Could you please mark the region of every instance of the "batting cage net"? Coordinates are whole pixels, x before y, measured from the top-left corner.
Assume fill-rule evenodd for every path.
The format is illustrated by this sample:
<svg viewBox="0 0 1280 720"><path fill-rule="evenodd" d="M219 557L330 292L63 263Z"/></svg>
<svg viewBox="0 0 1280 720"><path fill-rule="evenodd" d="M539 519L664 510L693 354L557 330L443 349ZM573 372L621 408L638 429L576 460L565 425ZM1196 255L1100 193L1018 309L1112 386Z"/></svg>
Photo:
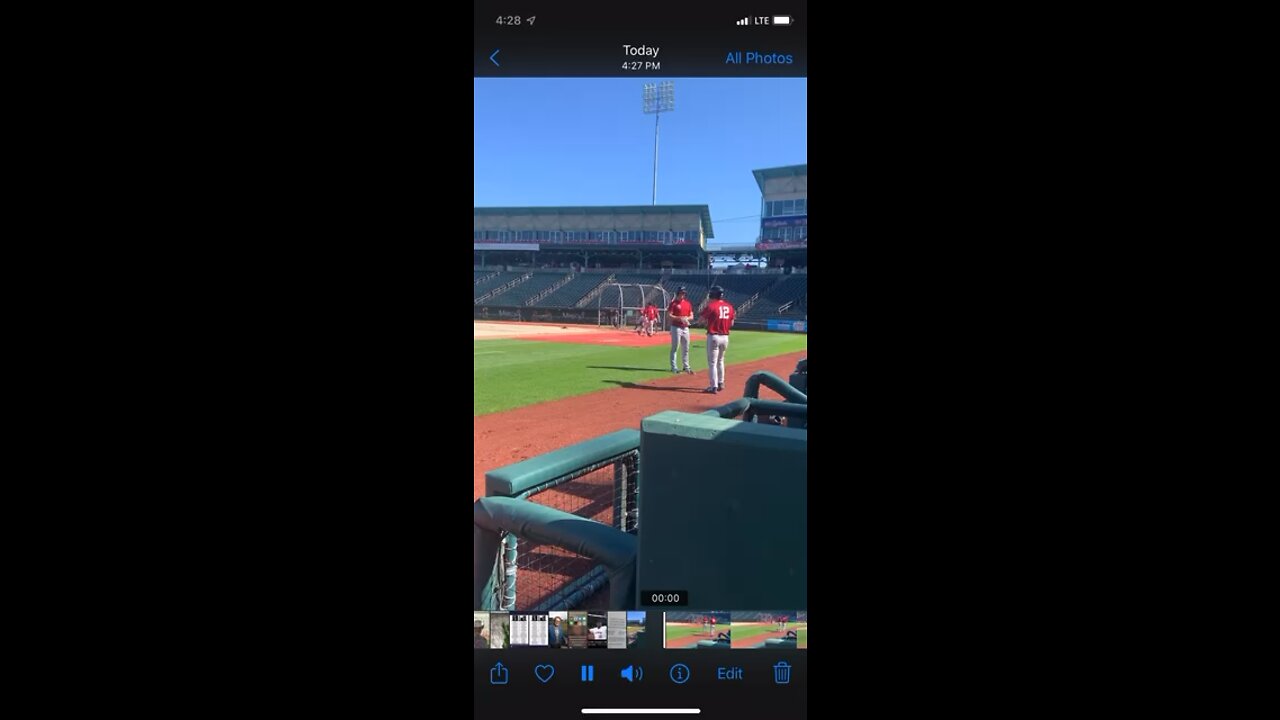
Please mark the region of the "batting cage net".
<svg viewBox="0 0 1280 720"><path fill-rule="evenodd" d="M660 285L610 283L598 296L598 325L632 330L640 328L643 315L643 310L647 303L651 302L658 308L658 318L653 328L654 332L666 329L666 308L670 302L667 290Z"/></svg>
<svg viewBox="0 0 1280 720"><path fill-rule="evenodd" d="M603 608L607 594L607 569L594 560L555 544L521 538L516 531L505 530L500 533L501 543L494 571L492 596L484 603L494 609L541 611L584 606L596 601ZM632 449L623 454L584 463L581 467L521 492L516 497L632 533L637 531L639 522L637 497L638 449Z"/></svg>

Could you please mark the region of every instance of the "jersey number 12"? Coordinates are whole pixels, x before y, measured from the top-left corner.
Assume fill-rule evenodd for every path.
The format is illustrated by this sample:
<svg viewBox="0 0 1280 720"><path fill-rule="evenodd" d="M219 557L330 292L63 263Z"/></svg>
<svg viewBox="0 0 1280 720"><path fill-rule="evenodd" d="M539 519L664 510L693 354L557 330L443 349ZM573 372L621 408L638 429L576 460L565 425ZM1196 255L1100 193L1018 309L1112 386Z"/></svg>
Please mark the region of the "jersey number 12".
<svg viewBox="0 0 1280 720"><path fill-rule="evenodd" d="M727 306L722 306L718 309L719 311L719 319L729 319L730 313L730 308Z"/></svg>

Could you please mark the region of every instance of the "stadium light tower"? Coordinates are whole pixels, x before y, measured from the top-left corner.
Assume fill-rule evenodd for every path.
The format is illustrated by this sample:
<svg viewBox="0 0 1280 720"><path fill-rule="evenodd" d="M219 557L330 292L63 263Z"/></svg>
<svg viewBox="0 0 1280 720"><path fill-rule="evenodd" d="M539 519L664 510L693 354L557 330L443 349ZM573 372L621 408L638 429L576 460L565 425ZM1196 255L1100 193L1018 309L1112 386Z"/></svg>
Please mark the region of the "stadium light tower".
<svg viewBox="0 0 1280 720"><path fill-rule="evenodd" d="M648 83L643 86L643 113L655 115L655 138L654 161L653 194L652 204L656 206L658 154L659 122L661 113L674 111L674 81L665 81L658 84Z"/></svg>

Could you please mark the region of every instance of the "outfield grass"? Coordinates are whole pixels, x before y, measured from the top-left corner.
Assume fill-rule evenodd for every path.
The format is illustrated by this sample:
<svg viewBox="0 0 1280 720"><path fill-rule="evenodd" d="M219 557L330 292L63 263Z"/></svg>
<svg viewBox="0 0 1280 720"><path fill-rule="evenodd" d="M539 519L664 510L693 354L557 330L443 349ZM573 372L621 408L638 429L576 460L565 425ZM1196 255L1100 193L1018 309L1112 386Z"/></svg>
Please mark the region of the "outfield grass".
<svg viewBox="0 0 1280 720"><path fill-rule="evenodd" d="M690 637L695 635L702 639L712 639L713 636L708 634L702 625L692 626L674 625L665 627L666 637L668 641ZM719 629L714 632L722 632L724 629Z"/></svg>
<svg viewBox="0 0 1280 720"><path fill-rule="evenodd" d="M640 348L502 339L473 341L473 416L509 410L529 404L619 387L624 383L638 383L669 376L669 344ZM735 331L731 337L726 359L728 365L807 349L807 334L744 331ZM700 334L691 339L690 366L705 379L706 367L705 336Z"/></svg>
<svg viewBox="0 0 1280 720"><path fill-rule="evenodd" d="M734 642L740 644L757 637L775 632L777 629L777 624L759 625L739 625L735 624L733 630L734 638Z"/></svg>

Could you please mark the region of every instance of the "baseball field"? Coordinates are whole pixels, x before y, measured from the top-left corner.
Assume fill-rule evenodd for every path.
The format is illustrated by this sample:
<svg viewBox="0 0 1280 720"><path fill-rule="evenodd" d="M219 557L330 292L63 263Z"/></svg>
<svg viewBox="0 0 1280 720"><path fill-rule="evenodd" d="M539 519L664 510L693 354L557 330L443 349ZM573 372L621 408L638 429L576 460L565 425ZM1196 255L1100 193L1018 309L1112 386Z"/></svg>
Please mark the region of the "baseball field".
<svg viewBox="0 0 1280 720"><path fill-rule="evenodd" d="M729 629L726 623L713 632L708 630L701 624L678 624L668 623L665 628L667 649L690 648L695 647L700 641L711 640L716 637L716 633L723 632Z"/></svg>
<svg viewBox="0 0 1280 720"><path fill-rule="evenodd" d="M796 632L797 647L802 649L807 647L807 622L788 622L783 630L779 630L776 622L734 622L733 627L733 648L755 648L764 647L766 640L785 638L787 630Z"/></svg>
<svg viewBox="0 0 1280 720"><path fill-rule="evenodd" d="M726 641L731 635L731 618L729 613L716 612L709 614L715 617L716 623L708 625L705 618L696 618L687 621L671 619L675 617L684 617L687 613L670 613L664 619L664 647L668 649L696 648L702 641L714 641L725 643L724 647L729 647Z"/></svg>
<svg viewBox="0 0 1280 720"><path fill-rule="evenodd" d="M651 337L609 328L476 321L473 343L474 499L482 497L484 472L623 428L638 428L642 417L666 410L701 412L741 397L745 381L754 372L766 369L786 380L799 360L807 357L807 334L733 331L726 355L725 391L718 394L702 393L708 385L705 331L691 330L689 360L694 374L672 374L669 370L670 335L663 331ZM761 397L780 399L774 392L761 387Z"/></svg>

